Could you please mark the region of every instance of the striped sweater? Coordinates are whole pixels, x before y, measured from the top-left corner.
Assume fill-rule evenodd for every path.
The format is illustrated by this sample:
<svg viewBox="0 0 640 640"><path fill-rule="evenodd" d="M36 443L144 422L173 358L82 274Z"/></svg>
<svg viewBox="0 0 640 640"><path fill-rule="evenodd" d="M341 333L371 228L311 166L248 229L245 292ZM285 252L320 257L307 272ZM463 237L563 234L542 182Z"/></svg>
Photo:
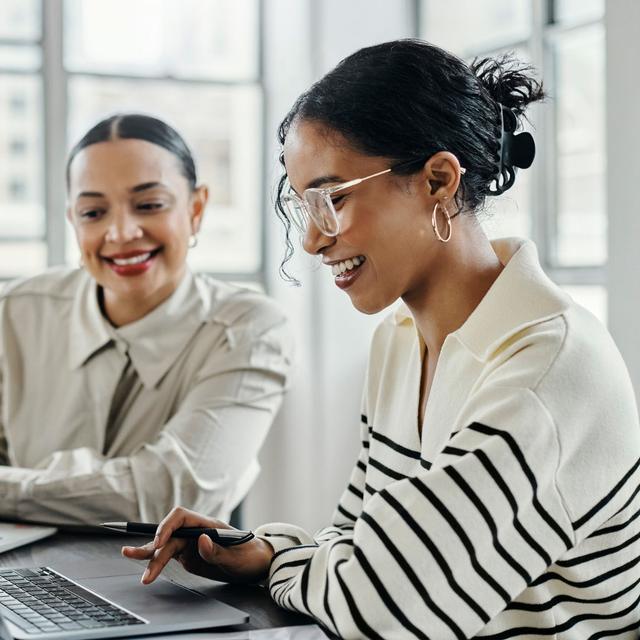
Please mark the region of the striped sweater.
<svg viewBox="0 0 640 640"><path fill-rule="evenodd" d="M361 428L362 448L331 525L312 537L296 526L278 523L265 525L257 530L276 550L269 576L269 590L278 605L312 615L329 635L347 638L556 638L570 640L637 639L640 620L640 428L631 384L620 356L605 328L548 280L538 264L535 248L530 242L500 240L493 246L506 268L462 327L444 341L429 398L421 438L417 424L420 371L420 342L412 317L403 306L379 326L373 340L364 396Z"/></svg>

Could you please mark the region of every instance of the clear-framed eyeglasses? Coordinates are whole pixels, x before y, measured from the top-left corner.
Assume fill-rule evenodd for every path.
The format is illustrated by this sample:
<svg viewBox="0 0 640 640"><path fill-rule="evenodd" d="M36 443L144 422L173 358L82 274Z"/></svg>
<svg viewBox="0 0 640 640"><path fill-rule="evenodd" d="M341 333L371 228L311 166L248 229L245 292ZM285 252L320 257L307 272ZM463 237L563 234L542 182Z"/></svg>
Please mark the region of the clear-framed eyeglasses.
<svg viewBox="0 0 640 640"><path fill-rule="evenodd" d="M340 229L340 222L331 196L345 189L356 186L370 179L389 173L406 162L361 178L354 179L328 188L309 188L304 191L301 198L291 191L282 197L282 202L292 222L298 231L304 235L311 220L322 234L332 237L338 236ZM460 172L464 175L465 169L461 167Z"/></svg>

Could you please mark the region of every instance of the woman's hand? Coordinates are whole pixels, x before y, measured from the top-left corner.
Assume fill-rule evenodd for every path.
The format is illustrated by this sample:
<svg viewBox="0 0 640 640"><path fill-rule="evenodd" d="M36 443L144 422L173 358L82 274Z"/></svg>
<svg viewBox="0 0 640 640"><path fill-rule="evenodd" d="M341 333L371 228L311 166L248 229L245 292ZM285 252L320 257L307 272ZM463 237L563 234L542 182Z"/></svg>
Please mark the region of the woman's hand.
<svg viewBox="0 0 640 640"><path fill-rule="evenodd" d="M139 547L124 546L121 553L128 558L140 560L149 559L149 564L140 581L144 584L149 584L156 579L171 558L177 559L188 572L216 580L235 583L254 583L266 578L274 552L272 546L258 537L237 546L225 547L216 544L206 535L201 535L196 541L172 538L171 533L181 527L205 527L231 529L229 525L217 520L208 518L178 506L172 510L159 524L154 541Z"/></svg>

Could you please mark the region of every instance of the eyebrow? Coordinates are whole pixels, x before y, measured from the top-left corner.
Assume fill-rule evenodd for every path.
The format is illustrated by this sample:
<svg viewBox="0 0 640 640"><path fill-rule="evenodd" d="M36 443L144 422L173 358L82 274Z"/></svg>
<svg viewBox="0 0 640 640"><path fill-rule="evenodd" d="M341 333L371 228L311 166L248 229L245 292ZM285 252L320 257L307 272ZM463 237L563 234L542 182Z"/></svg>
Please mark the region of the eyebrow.
<svg viewBox="0 0 640 640"><path fill-rule="evenodd" d="M167 187L163 183L156 181L151 182L143 183L131 188L129 192L136 193L157 187ZM91 197L95 198L104 197L103 193L95 191L83 191L78 194L77 198L86 197Z"/></svg>
<svg viewBox="0 0 640 640"><path fill-rule="evenodd" d="M167 187L163 183L156 181L152 181L154 182L143 183L135 186L129 190L133 193L136 193L153 188L157 187L161 187L165 188Z"/></svg>
<svg viewBox="0 0 640 640"><path fill-rule="evenodd" d="M315 178L311 181L304 187L303 192L311 188L317 188L326 183L340 183L345 182L344 178L336 175L326 175ZM289 182L290 187L297 196L300 197L300 195L293 187Z"/></svg>
<svg viewBox="0 0 640 640"><path fill-rule="evenodd" d="M325 175L314 179L306 185L305 189L315 188L319 187L325 183L334 182L340 183L346 181L339 176L335 175Z"/></svg>

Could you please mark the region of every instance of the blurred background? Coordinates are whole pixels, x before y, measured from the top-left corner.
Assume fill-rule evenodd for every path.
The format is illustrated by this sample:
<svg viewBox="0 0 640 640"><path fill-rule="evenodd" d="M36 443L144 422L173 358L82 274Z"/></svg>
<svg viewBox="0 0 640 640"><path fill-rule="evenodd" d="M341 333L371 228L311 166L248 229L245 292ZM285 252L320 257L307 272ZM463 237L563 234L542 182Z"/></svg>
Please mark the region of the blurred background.
<svg viewBox="0 0 640 640"><path fill-rule="evenodd" d="M303 284L293 288L278 276L284 241L273 211L273 190L279 171L275 129L297 95L345 56L363 46L401 37L422 37L467 59L511 51L537 68L551 99L530 111L530 127L539 151L533 169L520 173L514 188L488 205L481 217L490 236L519 235L535 239L546 272L609 327L629 365L636 388L640 387L640 346L636 330L640 301L640 225L634 187L640 183L638 108L640 93L632 71L640 58L640 3L630 0L149 0L1 0L0 5L0 280L29 275L59 264L78 264L76 243L65 219L65 157L70 147L99 119L118 111L139 111L161 117L181 132L195 153L201 181L209 185L211 199L197 248L189 254L192 268L267 291L279 300L293 319L298 343L299 362L294 383L261 456L263 474L242 509L247 527L269 520L294 521L312 529L326 522L347 478L358 447L359 400L369 338L379 318L360 316L316 261L298 253L288 268Z"/></svg>

